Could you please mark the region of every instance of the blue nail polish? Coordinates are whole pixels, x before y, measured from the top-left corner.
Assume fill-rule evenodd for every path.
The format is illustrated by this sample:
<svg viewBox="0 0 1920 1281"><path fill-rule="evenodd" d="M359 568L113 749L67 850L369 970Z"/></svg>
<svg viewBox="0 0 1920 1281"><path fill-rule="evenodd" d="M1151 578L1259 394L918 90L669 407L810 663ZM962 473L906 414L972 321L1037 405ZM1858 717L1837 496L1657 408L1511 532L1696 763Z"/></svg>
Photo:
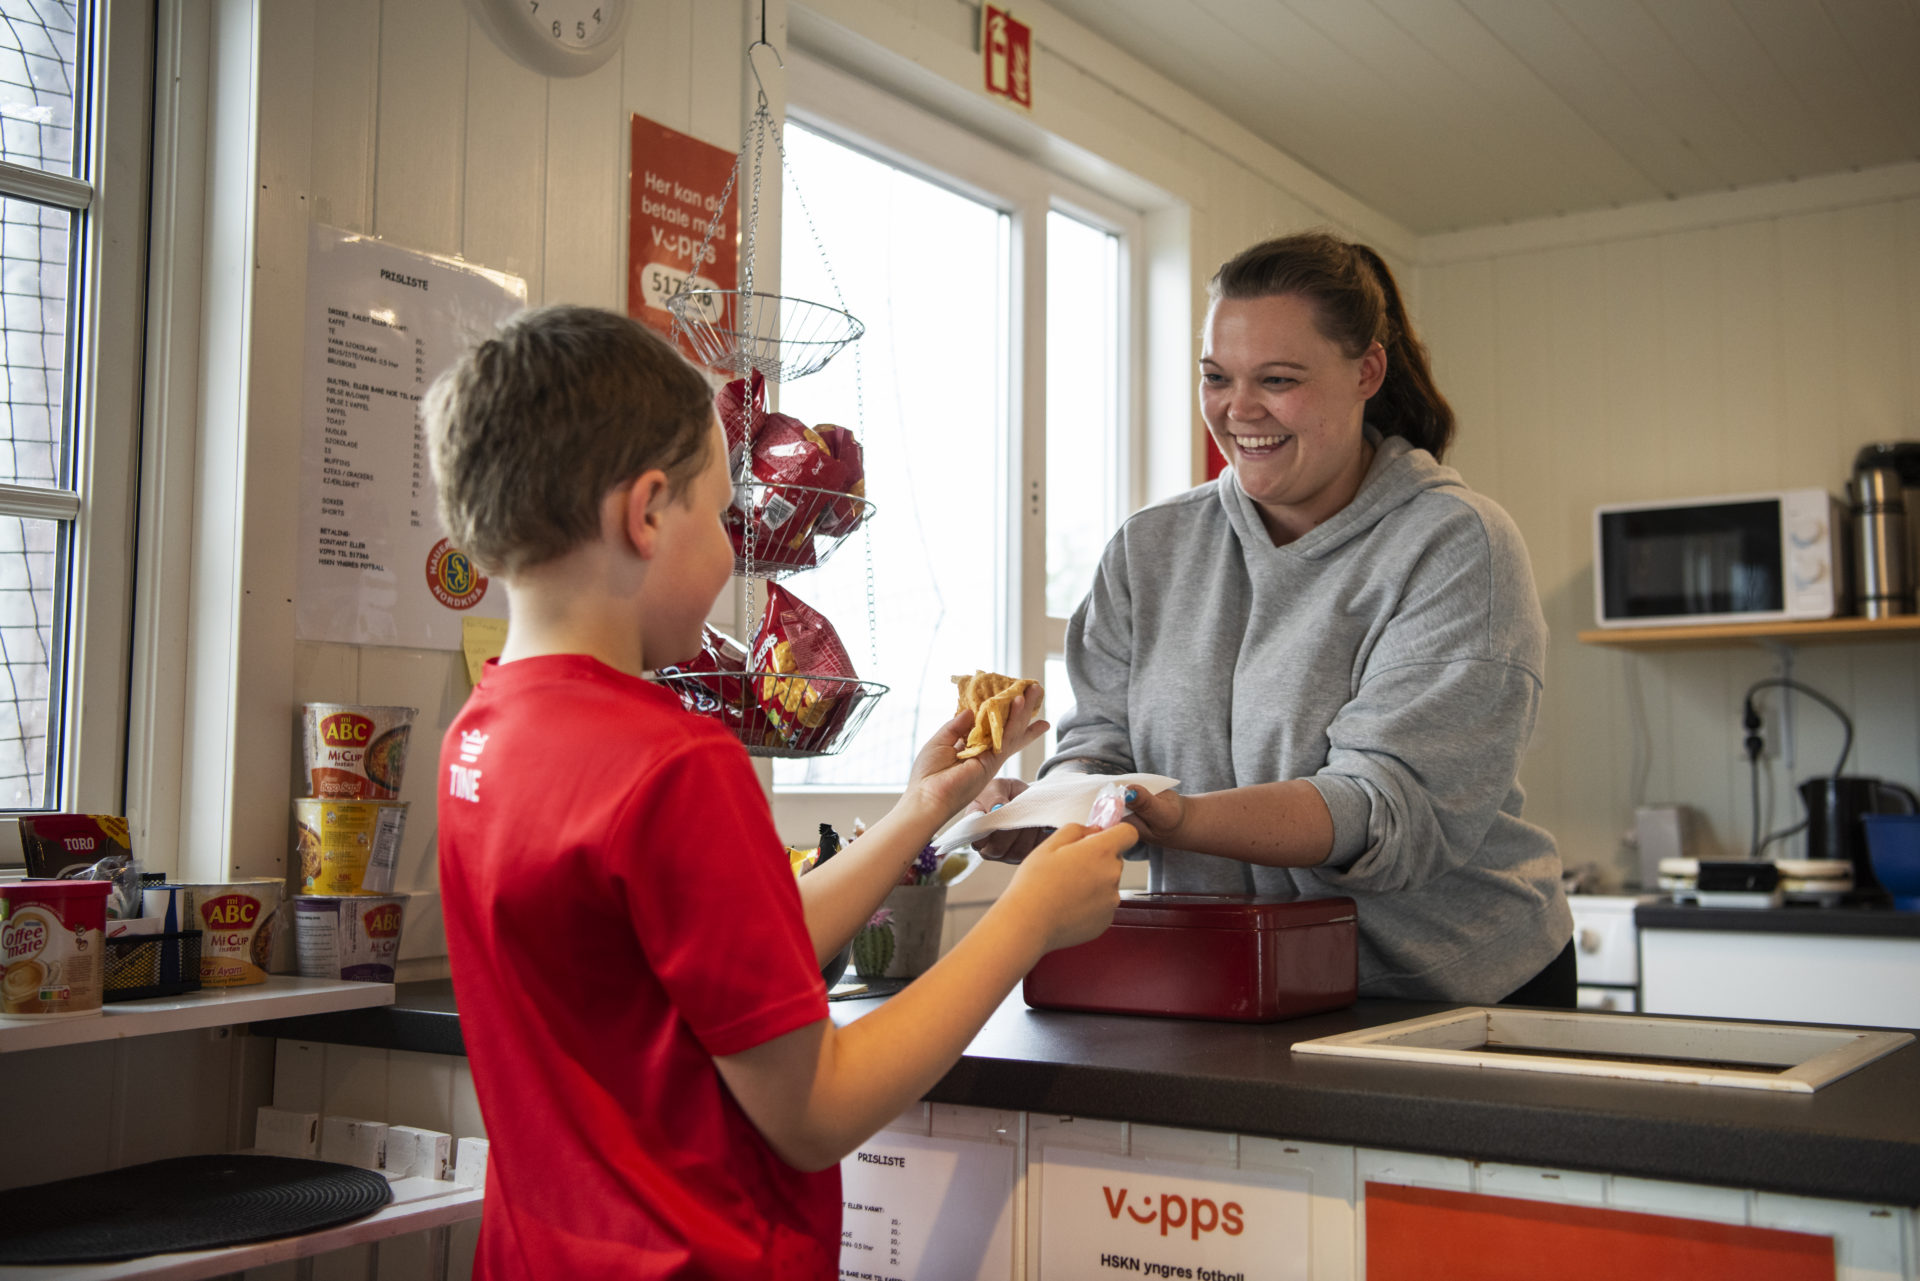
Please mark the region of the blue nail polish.
<svg viewBox="0 0 1920 1281"><path fill-rule="evenodd" d="M991 805L989 812L994 811L1002 807L1003 803L995 803L992 807Z"/></svg>
<svg viewBox="0 0 1920 1281"><path fill-rule="evenodd" d="M1136 803L1139 799L1139 794L1136 788L1129 787L1125 793L1124 800L1130 806Z"/></svg>

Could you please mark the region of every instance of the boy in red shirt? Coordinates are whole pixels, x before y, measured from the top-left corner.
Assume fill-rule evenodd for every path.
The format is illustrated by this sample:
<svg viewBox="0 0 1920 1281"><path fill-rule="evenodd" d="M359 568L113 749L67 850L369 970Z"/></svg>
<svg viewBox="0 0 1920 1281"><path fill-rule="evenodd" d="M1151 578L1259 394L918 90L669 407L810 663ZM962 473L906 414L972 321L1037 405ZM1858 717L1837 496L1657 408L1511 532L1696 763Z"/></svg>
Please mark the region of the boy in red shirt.
<svg viewBox="0 0 1920 1281"><path fill-rule="evenodd" d="M957 761L972 714L950 720L918 754L902 801L841 855L795 882L744 748L718 722L694 716L640 673L691 657L734 560L721 518L732 497L725 447L705 378L648 328L611 312L559 306L521 315L465 356L430 389L425 413L442 519L452 541L506 586L512 619L507 644L445 736L439 770L439 866L451 966L491 1156L477 1278L836 1277L840 1228L839 1160L933 1085L1043 952L1094 938L1111 920L1130 825L1091 835L1067 826L1022 865L1009 888L946 958L880 1008L842 1029L829 1020L819 965L851 939L929 838L1046 725L1007 735L1002 753Z"/></svg>

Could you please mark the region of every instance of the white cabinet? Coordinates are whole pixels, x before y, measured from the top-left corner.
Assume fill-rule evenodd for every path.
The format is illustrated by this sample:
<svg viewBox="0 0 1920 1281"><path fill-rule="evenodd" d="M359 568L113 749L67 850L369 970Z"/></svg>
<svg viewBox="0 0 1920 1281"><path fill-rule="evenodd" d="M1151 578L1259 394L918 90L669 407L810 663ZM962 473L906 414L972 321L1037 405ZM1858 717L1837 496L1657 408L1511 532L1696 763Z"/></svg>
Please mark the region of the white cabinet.
<svg viewBox="0 0 1920 1281"><path fill-rule="evenodd" d="M1920 938L1649 928L1640 931L1642 1009L1654 1013L1907 1028L1920 1027Z"/></svg>
<svg viewBox="0 0 1920 1281"><path fill-rule="evenodd" d="M1643 899L1630 896L1573 895L1568 898L1574 917L1574 941L1579 988L1576 1000L1580 1008L1633 1012L1639 1008L1640 965L1634 909Z"/></svg>

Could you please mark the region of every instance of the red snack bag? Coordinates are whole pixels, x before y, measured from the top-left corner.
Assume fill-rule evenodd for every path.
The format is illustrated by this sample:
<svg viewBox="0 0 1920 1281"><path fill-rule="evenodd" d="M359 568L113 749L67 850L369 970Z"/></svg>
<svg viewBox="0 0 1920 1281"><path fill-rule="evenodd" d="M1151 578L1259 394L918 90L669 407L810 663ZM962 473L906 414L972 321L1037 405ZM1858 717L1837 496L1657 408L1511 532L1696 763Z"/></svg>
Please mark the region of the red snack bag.
<svg viewBox="0 0 1920 1281"><path fill-rule="evenodd" d="M756 369L748 379L735 379L724 385L715 397L715 407L727 441L730 472L737 474L739 460L760 430L767 413L767 397L764 376Z"/></svg>
<svg viewBox="0 0 1920 1281"><path fill-rule="evenodd" d="M824 749L856 700L858 687L850 683L856 677L849 656L829 621L776 583L768 582L768 604L753 645L751 667L758 675L753 698L779 741L773 745L802 749Z"/></svg>
<svg viewBox="0 0 1920 1281"><path fill-rule="evenodd" d="M684 662L659 668L658 675L683 677L694 676L700 679L678 679L668 682L688 711L722 721L738 729L746 703L746 652L741 643L709 626L704 627L701 651Z"/></svg>
<svg viewBox="0 0 1920 1281"><path fill-rule="evenodd" d="M839 465L837 483L829 486L856 499L865 499L863 451L851 430L835 424L821 423L813 429L821 437ZM864 520L865 502L839 499L827 501L816 528L819 533L831 536L842 536L853 532Z"/></svg>
<svg viewBox="0 0 1920 1281"><path fill-rule="evenodd" d="M824 496L810 491L832 488L842 469L821 437L801 421L787 414L767 414L752 446L751 471L759 486L741 490L728 517L736 553L746 555L747 521L752 520L755 558L778 568L804 568L816 563L811 538L824 507Z"/></svg>

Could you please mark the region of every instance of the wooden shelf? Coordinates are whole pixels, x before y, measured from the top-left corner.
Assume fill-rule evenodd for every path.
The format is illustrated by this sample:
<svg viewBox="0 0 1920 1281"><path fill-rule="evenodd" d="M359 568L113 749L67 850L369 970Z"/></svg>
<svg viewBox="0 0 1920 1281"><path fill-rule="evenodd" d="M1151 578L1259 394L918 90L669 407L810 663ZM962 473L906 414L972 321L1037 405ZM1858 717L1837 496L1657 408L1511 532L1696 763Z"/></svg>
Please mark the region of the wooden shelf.
<svg viewBox="0 0 1920 1281"><path fill-rule="evenodd" d="M0 1053L102 1041L393 1004L395 985L274 975L264 983L244 987L208 988L178 996L106 1004L101 1015L37 1020L20 1018L0 1019Z"/></svg>
<svg viewBox="0 0 1920 1281"><path fill-rule="evenodd" d="M411 1233L443 1227L482 1214L483 1189L453 1182L414 1177L392 1180L393 1203L374 1214L335 1227L307 1234L218 1249L169 1253L118 1262L47 1267L0 1267L0 1281L34 1278L44 1281L95 1281L139 1277L162 1281L191 1281L237 1274L246 1270Z"/></svg>
<svg viewBox="0 0 1920 1281"><path fill-rule="evenodd" d="M1787 645L1879 642L1920 639L1920 616L1906 616L1884 619L1842 618L1815 621L1590 629L1577 633L1581 643L1636 650L1659 650L1714 647L1744 642L1775 643Z"/></svg>

